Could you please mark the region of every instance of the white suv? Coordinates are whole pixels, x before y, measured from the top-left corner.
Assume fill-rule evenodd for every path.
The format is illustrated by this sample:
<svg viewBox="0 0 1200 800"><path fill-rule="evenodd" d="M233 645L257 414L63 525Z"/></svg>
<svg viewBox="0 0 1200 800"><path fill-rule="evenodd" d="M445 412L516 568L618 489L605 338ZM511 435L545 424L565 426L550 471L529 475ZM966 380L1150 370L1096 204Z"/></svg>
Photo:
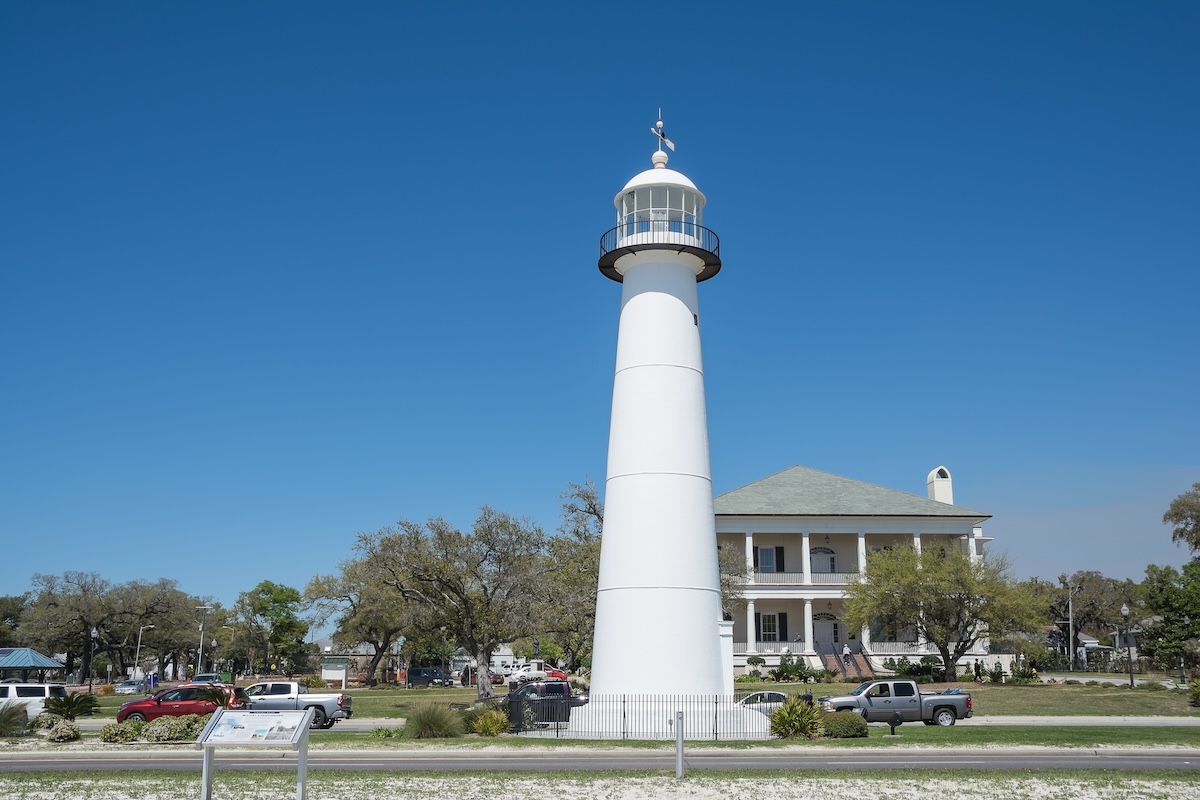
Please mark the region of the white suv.
<svg viewBox="0 0 1200 800"><path fill-rule="evenodd" d="M32 719L44 711L45 702L48 697L64 697L68 694L64 684L21 683L0 683L0 705L7 705L11 703L18 703L24 706L28 718Z"/></svg>

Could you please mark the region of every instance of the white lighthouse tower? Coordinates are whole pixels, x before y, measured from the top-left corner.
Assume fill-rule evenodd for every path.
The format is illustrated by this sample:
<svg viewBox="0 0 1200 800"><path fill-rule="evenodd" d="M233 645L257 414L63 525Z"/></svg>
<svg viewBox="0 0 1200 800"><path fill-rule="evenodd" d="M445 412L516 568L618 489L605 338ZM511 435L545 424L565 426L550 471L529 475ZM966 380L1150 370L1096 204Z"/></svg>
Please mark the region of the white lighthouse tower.
<svg viewBox="0 0 1200 800"><path fill-rule="evenodd" d="M633 177L615 198L616 226L602 236L598 267L606 277L623 284L611 418L591 686L592 696L636 694L727 694L733 677L725 675L719 632L721 611L697 290L697 284L717 274L721 267L718 236L703 226L704 195L687 176L669 168L661 121L655 130L660 143L652 158L653 167Z"/></svg>

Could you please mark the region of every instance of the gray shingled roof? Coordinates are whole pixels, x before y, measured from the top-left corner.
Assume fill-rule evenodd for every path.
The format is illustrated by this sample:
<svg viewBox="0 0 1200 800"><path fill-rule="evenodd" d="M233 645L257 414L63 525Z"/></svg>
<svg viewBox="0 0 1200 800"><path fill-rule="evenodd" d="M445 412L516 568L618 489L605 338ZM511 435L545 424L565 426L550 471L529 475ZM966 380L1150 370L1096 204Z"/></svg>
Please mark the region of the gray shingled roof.
<svg viewBox="0 0 1200 800"><path fill-rule="evenodd" d="M939 502L915 495L801 466L796 466L715 497L714 504L716 514L727 516L900 516L989 518L988 514L959 506Z"/></svg>

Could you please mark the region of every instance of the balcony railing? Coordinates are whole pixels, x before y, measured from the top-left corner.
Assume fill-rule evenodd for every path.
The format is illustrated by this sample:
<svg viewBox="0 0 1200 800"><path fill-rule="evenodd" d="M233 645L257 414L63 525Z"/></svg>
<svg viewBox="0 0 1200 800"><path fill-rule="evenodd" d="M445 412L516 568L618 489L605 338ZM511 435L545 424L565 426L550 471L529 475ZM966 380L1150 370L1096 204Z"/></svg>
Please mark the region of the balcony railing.
<svg viewBox="0 0 1200 800"><path fill-rule="evenodd" d="M755 643L755 651L759 654L781 654L786 651L792 654L799 654L805 652L806 644L803 640L797 641L764 641ZM748 643L734 641L733 648L734 653L748 653Z"/></svg>
<svg viewBox="0 0 1200 800"><path fill-rule="evenodd" d="M759 585L778 585L782 584L795 585L847 585L858 578L859 573L855 572L821 573L810 573L810 581L806 584L803 573L795 572L770 573L766 572L754 572L752 583Z"/></svg>
<svg viewBox="0 0 1200 800"><path fill-rule="evenodd" d="M618 225L603 234L600 241L600 253L598 265L602 273L614 280L621 281L622 277L615 269L616 262L622 256L644 250L660 249L687 252L700 258L704 267L697 277L697 281L705 280L720 272L719 238L715 232L695 223L682 220L636 220Z"/></svg>

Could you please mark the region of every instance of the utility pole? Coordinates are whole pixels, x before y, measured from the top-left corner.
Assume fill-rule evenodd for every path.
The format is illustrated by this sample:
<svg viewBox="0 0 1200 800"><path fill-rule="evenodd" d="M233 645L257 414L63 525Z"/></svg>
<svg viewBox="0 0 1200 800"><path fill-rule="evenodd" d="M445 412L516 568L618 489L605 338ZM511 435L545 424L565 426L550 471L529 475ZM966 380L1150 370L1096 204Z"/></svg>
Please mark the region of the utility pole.
<svg viewBox="0 0 1200 800"><path fill-rule="evenodd" d="M213 606L204 605L195 607L201 613L199 629L200 634L197 660L195 674L203 672L204 626L204 613L213 609Z"/></svg>

